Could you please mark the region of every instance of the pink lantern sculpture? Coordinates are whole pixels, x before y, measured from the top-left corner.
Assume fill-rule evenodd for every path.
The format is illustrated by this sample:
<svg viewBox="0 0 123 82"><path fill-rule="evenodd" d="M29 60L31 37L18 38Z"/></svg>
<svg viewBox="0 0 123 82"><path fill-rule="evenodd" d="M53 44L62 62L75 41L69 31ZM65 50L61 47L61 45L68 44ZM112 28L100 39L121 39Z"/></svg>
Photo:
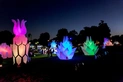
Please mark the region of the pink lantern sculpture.
<svg viewBox="0 0 123 82"><path fill-rule="evenodd" d="M18 18L16 22L16 20L12 20L13 24L14 22L13 32L15 35L15 37L13 39L13 44L11 45L13 53L13 64L17 63L15 64L20 65L22 62L26 64L28 60L28 57L29 45L27 37L25 35L27 31L26 28L25 23L27 22L24 20L23 19L20 23L20 21Z"/></svg>
<svg viewBox="0 0 123 82"><path fill-rule="evenodd" d="M0 53L3 59L10 58L12 58L12 51L10 46L5 43L2 43L0 46Z"/></svg>
<svg viewBox="0 0 123 82"><path fill-rule="evenodd" d="M104 48L107 46L113 46L112 42L107 38L104 38L103 47Z"/></svg>

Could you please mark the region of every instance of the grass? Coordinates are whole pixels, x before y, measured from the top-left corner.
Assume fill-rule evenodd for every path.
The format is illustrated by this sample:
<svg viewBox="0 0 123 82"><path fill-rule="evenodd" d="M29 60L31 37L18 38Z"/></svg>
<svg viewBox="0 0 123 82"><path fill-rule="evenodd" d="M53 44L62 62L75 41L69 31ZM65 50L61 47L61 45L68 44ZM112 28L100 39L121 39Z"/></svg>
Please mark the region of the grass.
<svg viewBox="0 0 123 82"><path fill-rule="evenodd" d="M13 62L13 59L11 58L7 58L9 59L4 59L3 61L3 65L9 64L10 66Z"/></svg>
<svg viewBox="0 0 123 82"><path fill-rule="evenodd" d="M48 54L44 54L36 53L34 57L32 57L32 59L43 58L49 57L46 55ZM52 55L53 57L57 55L55 54Z"/></svg>
<svg viewBox="0 0 123 82"><path fill-rule="evenodd" d="M45 54L35 53L35 56L31 58L33 59L46 58L48 58L47 54ZM11 65L13 64L13 59L11 58L7 58L9 59L4 59L3 61L3 65L5 66L8 65L6 66ZM52 55L53 57L57 55L55 54Z"/></svg>

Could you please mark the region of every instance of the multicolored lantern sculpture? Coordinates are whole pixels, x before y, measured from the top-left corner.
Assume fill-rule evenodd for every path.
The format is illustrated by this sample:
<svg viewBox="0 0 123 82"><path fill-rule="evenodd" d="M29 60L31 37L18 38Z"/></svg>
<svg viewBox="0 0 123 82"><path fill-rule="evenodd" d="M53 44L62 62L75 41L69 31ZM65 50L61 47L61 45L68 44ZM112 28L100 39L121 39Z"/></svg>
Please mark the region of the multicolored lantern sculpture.
<svg viewBox="0 0 123 82"><path fill-rule="evenodd" d="M68 60L73 58L76 48L73 48L72 43L67 39L69 39L68 36L66 36L63 38L63 42L60 42L60 46L59 44L57 50L56 55L57 55L59 59L64 60Z"/></svg>
<svg viewBox="0 0 123 82"><path fill-rule="evenodd" d="M25 23L27 22L24 20L23 19L20 23L20 21L18 18L16 22L16 20L12 20L13 24L14 22L13 32L15 35L15 37L13 39L13 44L11 45L13 53L13 64L17 63L15 64L20 65L22 62L26 64L28 60L28 55L29 47L29 43L27 43L28 41L26 36L25 35L27 31L26 28Z"/></svg>
<svg viewBox="0 0 123 82"><path fill-rule="evenodd" d="M103 46L103 50L106 46L113 46L112 42L107 38L104 38Z"/></svg>
<svg viewBox="0 0 123 82"><path fill-rule="evenodd" d="M0 53L3 59L10 58L12 58L12 51L10 46L5 43L2 43L0 46Z"/></svg>
<svg viewBox="0 0 123 82"><path fill-rule="evenodd" d="M54 39L51 43L51 45L50 50L51 48L54 52L52 53L56 54L57 50L56 51L57 45L55 41Z"/></svg>
<svg viewBox="0 0 123 82"><path fill-rule="evenodd" d="M82 49L84 53L84 55L90 56L94 56L97 52L98 50L98 46L93 42L95 41L92 41L91 37L89 38L88 36L86 40L83 45L84 46L81 46Z"/></svg>

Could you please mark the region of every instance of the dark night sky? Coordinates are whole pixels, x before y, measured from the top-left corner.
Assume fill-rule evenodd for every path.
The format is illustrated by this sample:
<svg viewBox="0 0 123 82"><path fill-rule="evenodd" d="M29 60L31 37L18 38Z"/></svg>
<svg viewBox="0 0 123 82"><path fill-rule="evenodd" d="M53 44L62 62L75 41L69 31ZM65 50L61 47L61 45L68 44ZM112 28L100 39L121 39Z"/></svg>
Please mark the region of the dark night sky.
<svg viewBox="0 0 123 82"><path fill-rule="evenodd" d="M40 33L45 32L49 32L51 36L51 38L55 37L56 34L58 29L63 28L67 28L69 31L74 29L78 31L79 32L84 26L88 26L97 25L100 21L102 19L107 23L111 29L112 36L113 35L118 34L122 34L123 28L123 0L0 0L0 31L4 30L8 30L12 31L13 25L13 24L11 21L11 19L23 19L27 20L26 26L27 26L28 33L32 33L33 37L34 38L38 38Z"/></svg>

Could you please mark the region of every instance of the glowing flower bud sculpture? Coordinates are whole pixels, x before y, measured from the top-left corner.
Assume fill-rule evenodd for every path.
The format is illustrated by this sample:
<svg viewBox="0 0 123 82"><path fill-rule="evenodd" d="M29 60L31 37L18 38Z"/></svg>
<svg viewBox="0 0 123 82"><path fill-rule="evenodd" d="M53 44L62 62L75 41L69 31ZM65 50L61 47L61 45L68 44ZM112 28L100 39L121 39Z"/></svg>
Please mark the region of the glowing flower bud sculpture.
<svg viewBox="0 0 123 82"><path fill-rule="evenodd" d="M51 45L50 49L53 49L55 51L52 53L56 54L57 50L56 51L57 45L55 41L54 39L51 43Z"/></svg>
<svg viewBox="0 0 123 82"><path fill-rule="evenodd" d="M88 56L92 56L96 55L96 54L98 50L98 46L93 42L95 41L92 41L91 37L89 38L88 36L86 40L83 45L84 46L81 46L82 49L84 53L84 55Z"/></svg>
<svg viewBox="0 0 123 82"><path fill-rule="evenodd" d="M112 42L107 38L104 38L103 46L103 50L106 46L113 46Z"/></svg>
<svg viewBox="0 0 123 82"><path fill-rule="evenodd" d="M12 20L13 24L14 22L13 32L15 35L15 37L13 39L13 44L11 45L13 53L13 64L15 64L20 65L22 62L26 64L28 60L28 55L29 47L29 43L27 43L28 41L26 36L25 35L27 31L26 28L25 23L27 22L24 20L23 19L20 23L20 21L18 18L16 22L16 20Z"/></svg>
<svg viewBox="0 0 123 82"><path fill-rule="evenodd" d="M51 48L55 48L57 45L54 39L51 43Z"/></svg>
<svg viewBox="0 0 123 82"><path fill-rule="evenodd" d="M66 36L63 38L63 42L60 42L60 45L58 45L57 52L56 53L59 59L64 60L68 60L73 58L76 48L73 48L72 43L68 40L68 36Z"/></svg>
<svg viewBox="0 0 123 82"><path fill-rule="evenodd" d="M0 46L0 53L3 59L10 58L12 58L12 51L10 46L5 43L2 43Z"/></svg>

